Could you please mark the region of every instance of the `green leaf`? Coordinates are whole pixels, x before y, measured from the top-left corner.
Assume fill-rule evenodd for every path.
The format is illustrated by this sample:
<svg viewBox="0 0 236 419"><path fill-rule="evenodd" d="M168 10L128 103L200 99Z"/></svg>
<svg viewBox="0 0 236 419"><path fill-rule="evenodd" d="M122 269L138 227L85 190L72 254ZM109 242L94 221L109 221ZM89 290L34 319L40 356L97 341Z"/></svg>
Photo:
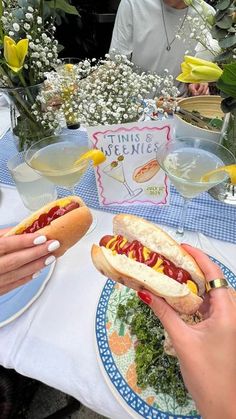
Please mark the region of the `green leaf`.
<svg viewBox="0 0 236 419"><path fill-rule="evenodd" d="M79 14L76 8L68 3L67 0L51 0L46 2L48 6L52 9L59 9L65 12L66 13L74 15L78 15L79 17Z"/></svg>
<svg viewBox="0 0 236 419"><path fill-rule="evenodd" d="M230 64L226 64L223 69L223 73L221 77L219 79L217 83L217 87L222 91L230 96L235 97L236 99L236 62Z"/></svg>
<svg viewBox="0 0 236 419"><path fill-rule="evenodd" d="M236 43L236 35L234 34L235 35L231 35L221 40L219 40L219 44L221 48L226 49L224 48L229 48L235 45Z"/></svg>
<svg viewBox="0 0 236 419"><path fill-rule="evenodd" d="M230 3L231 5L231 0L219 0L216 5L215 7L217 8L215 9L224 10L229 7Z"/></svg>
<svg viewBox="0 0 236 419"><path fill-rule="evenodd" d="M220 20L216 22L216 26L222 29L229 29L232 25L233 21L232 23L232 18L229 16L227 15L225 16Z"/></svg>
<svg viewBox="0 0 236 419"><path fill-rule="evenodd" d="M215 15L215 20L216 22L224 17L225 15L228 11L227 9L223 10L218 10Z"/></svg>
<svg viewBox="0 0 236 419"><path fill-rule="evenodd" d="M219 63L217 64L223 63L227 63L232 61L232 59L233 51L229 50L225 51L214 58L214 62Z"/></svg>
<svg viewBox="0 0 236 419"><path fill-rule="evenodd" d="M227 36L227 31L219 28L216 26L214 26L211 31L212 35L212 37L218 40L223 39Z"/></svg>

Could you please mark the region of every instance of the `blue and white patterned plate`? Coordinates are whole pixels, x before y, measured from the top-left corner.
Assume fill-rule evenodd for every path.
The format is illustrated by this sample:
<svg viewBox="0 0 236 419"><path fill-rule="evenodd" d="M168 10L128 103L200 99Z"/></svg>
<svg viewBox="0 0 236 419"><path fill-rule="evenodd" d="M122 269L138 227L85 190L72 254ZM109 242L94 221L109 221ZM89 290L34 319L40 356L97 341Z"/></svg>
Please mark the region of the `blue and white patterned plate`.
<svg viewBox="0 0 236 419"><path fill-rule="evenodd" d="M17 318L26 311L41 294L46 286L50 278L54 268L55 263L50 266L44 268L38 277L19 287L5 294L0 296L0 328L11 322Z"/></svg>
<svg viewBox="0 0 236 419"><path fill-rule="evenodd" d="M96 315L96 339L99 357L99 363L102 367L102 371L105 372L105 377L108 384L114 392L115 395L132 417L137 418L143 417L147 419L198 419L200 418L193 401L189 401L185 407L178 406L174 400L169 396L162 394L157 394L150 388L143 390L138 387L136 380L135 355L135 337L131 336L128 327L120 322L117 318L116 314L118 305L124 302L133 295L133 291L109 279L108 279L104 287L98 303ZM233 272L220 262L212 258L221 268L229 283L236 289L236 277Z"/></svg>

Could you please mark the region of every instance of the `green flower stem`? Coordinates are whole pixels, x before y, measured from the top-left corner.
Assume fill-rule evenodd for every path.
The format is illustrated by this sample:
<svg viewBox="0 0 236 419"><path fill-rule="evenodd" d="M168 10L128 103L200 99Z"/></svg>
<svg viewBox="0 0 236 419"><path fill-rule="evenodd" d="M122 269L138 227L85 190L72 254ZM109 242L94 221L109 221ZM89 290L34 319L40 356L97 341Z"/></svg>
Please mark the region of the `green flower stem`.
<svg viewBox="0 0 236 419"><path fill-rule="evenodd" d="M30 92L30 91L26 83L23 75L21 71L18 74L18 76L22 84L25 88L27 95L29 98L33 106L35 100L34 99Z"/></svg>

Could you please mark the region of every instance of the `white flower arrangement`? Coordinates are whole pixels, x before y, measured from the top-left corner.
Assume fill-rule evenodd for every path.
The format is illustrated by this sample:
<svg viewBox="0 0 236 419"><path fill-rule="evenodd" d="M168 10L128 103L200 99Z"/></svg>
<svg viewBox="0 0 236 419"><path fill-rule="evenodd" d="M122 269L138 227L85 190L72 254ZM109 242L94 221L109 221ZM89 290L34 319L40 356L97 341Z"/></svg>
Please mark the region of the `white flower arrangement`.
<svg viewBox="0 0 236 419"><path fill-rule="evenodd" d="M168 107L168 102L172 110L176 105L175 98L177 97L178 91L173 82L173 77L166 72L164 76L160 76L156 74L138 72L133 63L128 60L126 56L115 54L111 56L107 54L104 59L97 62L94 60L85 60L76 65L67 64L58 68L57 72L52 72L47 75L46 87L41 95L41 100L45 105L54 106L55 111L63 115L66 121L67 125L72 125L78 122L88 126L116 124L135 121L139 120L147 106L146 98L162 96L166 107ZM174 98L174 100L169 101L170 98Z"/></svg>
<svg viewBox="0 0 236 419"><path fill-rule="evenodd" d="M210 7L204 0L184 0L186 5L191 8L195 11L195 16L188 14L185 23L179 32L178 37L182 39L186 43L186 33L190 34L188 38L198 41L198 44L196 48L196 53L200 54L201 58L206 59L210 59L219 54L221 50L218 43L212 36L212 27L214 20L215 13L214 9ZM186 50L186 55L188 52Z"/></svg>
<svg viewBox="0 0 236 419"><path fill-rule="evenodd" d="M6 3L6 7L4 7L0 21L1 33L6 34L16 43L21 39L28 40L28 49L24 60L23 67L17 71L11 72L3 60L1 65L0 80L0 85L8 87L15 87L27 85L33 85L41 82L44 78L44 74L57 66L59 62L58 57L58 42L55 38L55 34L56 28L53 22L53 17L51 16L44 21L40 15L39 5L34 7L25 4L20 7L10 5ZM0 56L4 59L2 50Z"/></svg>

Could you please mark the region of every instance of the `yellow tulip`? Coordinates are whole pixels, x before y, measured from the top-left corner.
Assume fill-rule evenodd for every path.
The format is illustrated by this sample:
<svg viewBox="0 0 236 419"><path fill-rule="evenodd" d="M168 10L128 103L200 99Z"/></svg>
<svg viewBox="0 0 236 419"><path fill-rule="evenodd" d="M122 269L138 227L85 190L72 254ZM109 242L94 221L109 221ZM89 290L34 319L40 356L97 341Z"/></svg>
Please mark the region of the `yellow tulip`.
<svg viewBox="0 0 236 419"><path fill-rule="evenodd" d="M22 68L25 60L25 58L28 52L28 43L29 43L28 39L23 39L21 40L17 43L11 38L7 36L4 36L4 57L6 61L7 66L15 73L19 72Z"/></svg>
<svg viewBox="0 0 236 419"><path fill-rule="evenodd" d="M185 56L184 61L181 65L182 72L176 79L181 82L188 83L196 83L213 82L218 80L224 71L216 64L212 62L194 57L189 56Z"/></svg>

